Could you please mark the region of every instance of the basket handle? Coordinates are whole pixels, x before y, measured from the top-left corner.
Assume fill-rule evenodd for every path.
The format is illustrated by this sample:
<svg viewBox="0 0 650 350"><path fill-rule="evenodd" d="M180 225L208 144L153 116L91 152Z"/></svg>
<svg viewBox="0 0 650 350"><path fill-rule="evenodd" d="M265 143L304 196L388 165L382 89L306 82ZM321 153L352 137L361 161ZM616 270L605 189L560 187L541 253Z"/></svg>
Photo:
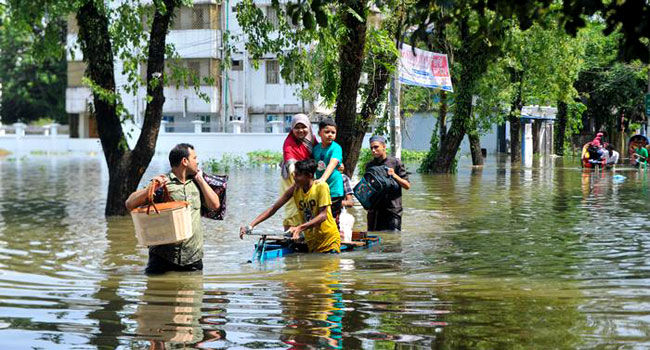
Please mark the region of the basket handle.
<svg viewBox="0 0 650 350"><path fill-rule="evenodd" d="M154 197L155 193L159 188L163 188L163 198L168 198L169 194L168 190L165 184L160 181L156 179L152 179L150 184L148 188L148 192L147 199L148 203L147 211L147 215L149 215L152 206L157 215L160 213L156 206L154 202Z"/></svg>

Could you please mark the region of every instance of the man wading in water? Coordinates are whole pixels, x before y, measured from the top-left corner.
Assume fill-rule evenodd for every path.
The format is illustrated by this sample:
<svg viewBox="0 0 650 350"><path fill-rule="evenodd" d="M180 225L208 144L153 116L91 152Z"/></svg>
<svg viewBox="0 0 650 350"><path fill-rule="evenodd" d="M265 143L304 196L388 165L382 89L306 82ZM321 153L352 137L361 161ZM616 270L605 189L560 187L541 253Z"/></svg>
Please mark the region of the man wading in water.
<svg viewBox="0 0 650 350"><path fill-rule="evenodd" d="M401 231L402 205L402 196L401 189L409 190L411 186L405 168L399 159L386 155L386 139L382 136L377 136L370 137L370 147L373 158L365 167L366 171L373 167L382 167L386 169L386 175L393 178L399 186L399 192L394 198L382 200L375 209L368 210L367 219L368 231L381 231L386 230Z"/></svg>
<svg viewBox="0 0 650 350"><path fill-rule="evenodd" d="M204 196L204 205L211 210L217 210L220 206L219 198L203 178L202 172L198 167L197 157L193 145L182 143L177 145L170 151L169 158L171 172L166 175L158 175L155 179L166 185L171 201L185 201L190 203L193 236L179 243L151 246L149 248L149 258L145 273L150 274L160 274L169 271L197 271L203 269L202 258L204 254L203 246L204 242L201 220L201 192ZM124 205L130 211L135 208L146 204L148 191L146 187L131 194Z"/></svg>

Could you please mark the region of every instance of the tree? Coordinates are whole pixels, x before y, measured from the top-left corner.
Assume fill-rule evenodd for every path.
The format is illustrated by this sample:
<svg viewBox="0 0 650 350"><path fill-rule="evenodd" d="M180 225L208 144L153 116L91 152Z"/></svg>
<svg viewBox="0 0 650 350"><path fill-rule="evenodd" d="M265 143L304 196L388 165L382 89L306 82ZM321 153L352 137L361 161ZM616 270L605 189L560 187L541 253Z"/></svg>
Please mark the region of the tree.
<svg viewBox="0 0 650 350"><path fill-rule="evenodd" d="M621 34L618 38L620 45L617 52L619 57L626 60L639 59L644 62L650 62L650 50L648 50L648 40L650 40L650 3L645 0L612 1L602 0L578 0L570 1L563 1L563 20L567 31L572 35L576 35L580 28L586 27L593 17L601 18L604 23L604 31L606 35L617 32Z"/></svg>
<svg viewBox="0 0 650 350"><path fill-rule="evenodd" d="M459 68L453 71L456 76L454 84L456 88L454 95L453 114L451 126L442 139L441 147L432 147L424 170L446 173L455 171L456 154L465 135L469 133L471 142L476 153L478 147L476 129L477 123L474 119L473 106L473 97L477 91L478 83L481 77L487 70L490 63L500 56L507 30L517 23L524 27L530 26L532 19L538 16L538 10L547 6L545 1L518 4L505 1L493 1L471 0L452 2L432 0L420 0L409 15L409 22L418 26L411 40L418 42L439 42L441 37L451 43L450 52ZM438 26L444 28L444 34L436 33L429 28ZM480 157L475 154L475 161Z"/></svg>
<svg viewBox="0 0 650 350"><path fill-rule="evenodd" d="M645 123L644 108L644 93L646 86L647 66L638 61L628 63L616 63L609 67L584 72L577 84L587 107L584 117L589 122L585 127L587 132L599 131L605 129L620 130L620 116L624 116L626 123Z"/></svg>
<svg viewBox="0 0 650 350"><path fill-rule="evenodd" d="M382 7L375 8L386 15L389 5L398 10L383 21L379 28L369 25L369 4L364 1L349 1L315 0L289 4L285 7L280 5L278 1L272 1L271 6L277 15L277 24L271 23L252 0L246 0L237 5L237 18L245 34L246 47L254 60L259 59L269 52L278 57L282 66L281 73L285 81L305 87L301 92L307 99L314 101L322 98L325 104L336 107L336 120L338 127L337 142L342 146L346 172L354 172L359 156L362 141L368 127L382 111L385 104L386 86L399 54L395 44L401 25L399 11L404 1L390 1ZM363 72L368 75L367 83L360 83Z"/></svg>
<svg viewBox="0 0 650 350"><path fill-rule="evenodd" d="M525 31L516 26L511 27L504 41L502 56L489 68L494 73L484 75L478 103L484 119L503 122L502 118L490 118L489 113L502 113L502 110L490 110L488 106L504 106L499 109L508 109L507 118L510 124L511 162L516 163L521 161L521 127L520 118L522 106L529 104L539 105L572 104L577 96L577 92L573 86L583 65L584 47L581 38L571 38L561 27L557 11L553 9ZM534 153L539 153L539 142L534 131L533 147ZM559 132L563 134L566 122L560 114ZM533 126L535 130L539 128L539 123L535 122ZM504 93L494 93L495 89Z"/></svg>
<svg viewBox="0 0 650 350"><path fill-rule="evenodd" d="M173 50L166 44L166 36L175 9L183 4L181 0L155 0L152 5L146 5L135 0L113 5L97 0L88 0L76 2L58 1L30 1L9 0L8 4L12 21L30 26L33 32L42 34L42 55L60 54L65 46L51 33L56 31L50 24L55 19L74 12L79 26L78 40L87 68L85 81L92 90L94 111L97 119L98 132L109 171L108 197L105 210L106 216L127 214L123 203L129 194L135 190L153 155L160 125L164 100L163 89L166 82L165 57L173 56ZM126 133L123 129L123 120L131 118L121 101L114 75L114 62L118 57L124 61L129 84L121 87L129 91L137 89L142 83L146 83L147 101L142 131L132 151L127 144ZM146 60L147 67L146 80L142 81L139 72L139 63Z"/></svg>
<svg viewBox="0 0 650 350"><path fill-rule="evenodd" d="M40 36L26 31L6 16L2 15L0 19L0 79L2 85L2 101L0 107L0 115L3 123L12 123L18 121L28 122L43 118L51 119L61 123L67 123L65 110L66 64L64 55L49 57L41 59L33 49L35 42L39 40ZM63 42L65 38L65 21L59 20L52 23L59 38Z"/></svg>

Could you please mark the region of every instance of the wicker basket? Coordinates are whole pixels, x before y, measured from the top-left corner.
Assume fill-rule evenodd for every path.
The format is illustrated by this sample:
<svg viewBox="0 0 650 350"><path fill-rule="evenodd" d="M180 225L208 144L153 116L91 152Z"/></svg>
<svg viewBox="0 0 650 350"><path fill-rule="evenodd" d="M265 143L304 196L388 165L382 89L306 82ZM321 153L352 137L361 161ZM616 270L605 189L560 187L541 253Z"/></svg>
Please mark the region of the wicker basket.
<svg viewBox="0 0 650 350"><path fill-rule="evenodd" d="M158 182L154 181L150 185L148 189L148 204L144 206L133 209L131 213L135 228L136 237L140 245L151 246L167 244L179 242L189 238L193 235L192 228L191 210L188 202L182 201L173 201L154 204L153 199L153 195L157 188L162 187L167 194L167 188Z"/></svg>

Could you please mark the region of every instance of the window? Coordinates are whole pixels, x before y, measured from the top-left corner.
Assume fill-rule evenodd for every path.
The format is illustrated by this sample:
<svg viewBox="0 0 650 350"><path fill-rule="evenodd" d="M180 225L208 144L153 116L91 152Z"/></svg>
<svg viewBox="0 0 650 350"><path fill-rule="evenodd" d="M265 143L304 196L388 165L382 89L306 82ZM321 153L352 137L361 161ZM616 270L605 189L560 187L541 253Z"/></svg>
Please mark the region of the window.
<svg viewBox="0 0 650 350"><path fill-rule="evenodd" d="M200 120L204 122L204 123L202 126L202 131L203 133L207 133L211 132L211 127L210 122L211 124L211 119L210 115L200 115L199 117L198 115L198 120Z"/></svg>
<svg viewBox="0 0 650 350"><path fill-rule="evenodd" d="M234 71L239 71L243 70L242 60L232 60L232 65L231 69Z"/></svg>
<svg viewBox="0 0 650 350"><path fill-rule="evenodd" d="M166 132L173 132L175 131L174 124L174 116L164 116L163 115L162 120L167 122L165 129Z"/></svg>
<svg viewBox="0 0 650 350"><path fill-rule="evenodd" d="M192 28L195 29L202 29L208 27L207 24L204 14L204 10L207 10L207 8L203 6L196 6L192 8Z"/></svg>
<svg viewBox="0 0 650 350"><path fill-rule="evenodd" d="M266 15L267 19L272 26L273 24L273 27L278 27L279 25L279 21L276 9L271 6L267 6L269 7L266 7Z"/></svg>
<svg viewBox="0 0 650 350"><path fill-rule="evenodd" d="M196 4L192 6L182 6L176 8L174 20L170 25L170 29L177 30L188 30L211 29L219 29L219 7L215 4Z"/></svg>
<svg viewBox="0 0 650 350"><path fill-rule="evenodd" d="M199 61L188 61L187 64L188 70L193 73L196 74L197 77L201 77L201 62Z"/></svg>
<svg viewBox="0 0 650 350"><path fill-rule="evenodd" d="M266 83L269 84L279 84L279 65L278 61L272 60L270 61L266 61Z"/></svg>
<svg viewBox="0 0 650 350"><path fill-rule="evenodd" d="M285 115L284 118L284 128L285 132L291 132L291 129L292 115Z"/></svg>

